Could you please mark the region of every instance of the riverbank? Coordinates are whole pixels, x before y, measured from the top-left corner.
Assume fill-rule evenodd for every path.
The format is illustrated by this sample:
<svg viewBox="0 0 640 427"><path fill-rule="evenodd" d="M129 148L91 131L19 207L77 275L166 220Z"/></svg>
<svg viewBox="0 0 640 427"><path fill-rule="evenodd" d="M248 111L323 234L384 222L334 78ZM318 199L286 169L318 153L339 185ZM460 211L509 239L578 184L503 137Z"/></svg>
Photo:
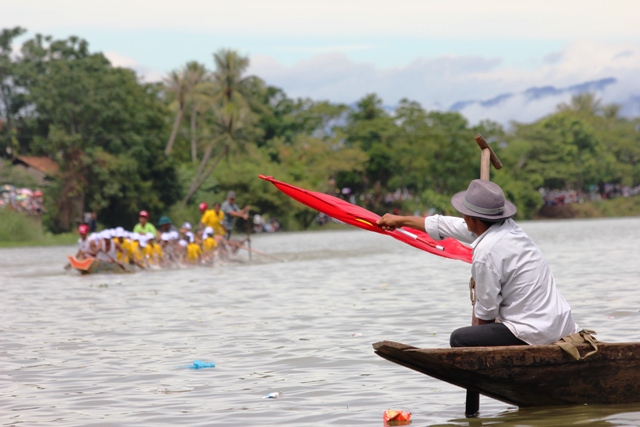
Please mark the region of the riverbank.
<svg viewBox="0 0 640 427"><path fill-rule="evenodd" d="M74 244L77 240L77 235L74 233L53 234L45 230L39 217L29 216L16 212L7 210L0 210L0 248L39 246L53 246Z"/></svg>
<svg viewBox="0 0 640 427"><path fill-rule="evenodd" d="M558 206L546 206L542 207L534 219L568 219L601 218L627 217L640 216L640 197L635 196L633 197L618 197L613 199L580 203L575 203Z"/></svg>
<svg viewBox="0 0 640 427"><path fill-rule="evenodd" d="M38 220L12 212L0 211L0 248L69 245L77 242L77 233L53 234L44 230L41 224ZM539 220L544 219L574 219L628 217L640 216L640 197L619 197L614 199L590 202L568 204L561 206L544 206L533 219ZM328 230L335 230L343 228L343 225L331 222L321 226L315 223L307 231Z"/></svg>
<svg viewBox="0 0 640 427"><path fill-rule="evenodd" d="M6 241L0 240L0 248L30 247L41 247L58 246L71 245L77 243L78 236L73 233L65 233L56 235L48 232L43 235L43 237L37 240L19 241Z"/></svg>

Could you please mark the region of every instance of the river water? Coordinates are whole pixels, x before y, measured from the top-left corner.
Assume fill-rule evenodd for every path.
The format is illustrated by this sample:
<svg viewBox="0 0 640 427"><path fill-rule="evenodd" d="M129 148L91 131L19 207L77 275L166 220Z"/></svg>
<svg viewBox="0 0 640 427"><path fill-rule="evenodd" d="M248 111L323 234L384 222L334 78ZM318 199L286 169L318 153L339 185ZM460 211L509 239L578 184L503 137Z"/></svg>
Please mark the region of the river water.
<svg viewBox="0 0 640 427"><path fill-rule="evenodd" d="M522 409L482 397L480 419L464 419L464 390L391 363L375 355L370 344L386 339L422 347L447 347L451 330L469 324L471 307L468 298L469 264L429 255L384 236L346 228L338 231L261 235L253 237L253 248L279 258L284 262L244 252L225 265L188 269L139 272L134 274L81 276L63 270L65 255L74 251L73 247L0 249L0 426L383 426L382 415L387 408L411 411L414 426L476 426L485 425L542 426L578 425L601 426L640 425L640 405ZM639 341L640 218L520 223L542 249L580 326L596 330L602 342ZM215 368L187 369L196 360L215 363ZM263 397L281 391L279 400Z"/></svg>

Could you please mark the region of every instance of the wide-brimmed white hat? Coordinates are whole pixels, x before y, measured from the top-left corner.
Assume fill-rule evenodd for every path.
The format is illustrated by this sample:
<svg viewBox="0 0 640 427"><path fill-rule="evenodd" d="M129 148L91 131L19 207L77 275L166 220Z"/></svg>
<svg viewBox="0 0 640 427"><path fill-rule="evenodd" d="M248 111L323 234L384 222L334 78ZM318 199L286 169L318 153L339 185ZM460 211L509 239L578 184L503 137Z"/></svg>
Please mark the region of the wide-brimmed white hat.
<svg viewBox="0 0 640 427"><path fill-rule="evenodd" d="M451 198L451 202L454 208L459 212L468 216L475 217L492 221L496 221L512 217L517 213L517 209L515 205L506 199L502 190L498 185L492 182L478 179L471 181L467 190L457 193Z"/></svg>

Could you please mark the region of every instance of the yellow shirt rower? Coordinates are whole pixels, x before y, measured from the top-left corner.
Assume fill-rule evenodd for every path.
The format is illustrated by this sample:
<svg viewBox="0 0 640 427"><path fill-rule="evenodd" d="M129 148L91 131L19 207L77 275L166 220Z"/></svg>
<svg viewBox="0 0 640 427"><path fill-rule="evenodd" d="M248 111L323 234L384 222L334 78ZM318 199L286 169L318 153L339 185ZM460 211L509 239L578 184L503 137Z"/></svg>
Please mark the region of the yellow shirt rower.
<svg viewBox="0 0 640 427"><path fill-rule="evenodd" d="M222 224L225 215L223 211L220 210L220 203L216 202L212 205L212 209L206 210L204 212L201 221L204 227L212 227L214 235L224 236L226 232Z"/></svg>
<svg viewBox="0 0 640 427"><path fill-rule="evenodd" d="M189 263L194 264L198 263L201 259L202 255L202 249L199 244L192 240L187 246L187 258Z"/></svg>

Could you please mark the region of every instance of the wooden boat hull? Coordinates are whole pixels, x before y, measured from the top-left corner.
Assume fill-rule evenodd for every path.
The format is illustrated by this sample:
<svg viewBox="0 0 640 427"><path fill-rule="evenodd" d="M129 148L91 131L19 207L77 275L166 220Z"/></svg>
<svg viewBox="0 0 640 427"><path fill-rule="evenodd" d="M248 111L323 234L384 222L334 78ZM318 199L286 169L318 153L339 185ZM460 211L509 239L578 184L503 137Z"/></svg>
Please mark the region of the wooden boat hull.
<svg viewBox="0 0 640 427"><path fill-rule="evenodd" d="M132 266L125 265L121 266L117 264L100 260L95 258L87 258L79 260L69 254L68 258L71 266L82 274L114 273L120 274L121 273L129 273L135 271Z"/></svg>
<svg viewBox="0 0 640 427"><path fill-rule="evenodd" d="M586 359L577 361L555 345L535 346L487 347L471 347L439 349L422 349L395 342L384 341L373 344L376 354L390 361L441 380L507 403L523 407L587 404L616 404L640 402L640 343L602 343L598 345L599 351ZM586 344L577 346L582 355L591 348Z"/></svg>

